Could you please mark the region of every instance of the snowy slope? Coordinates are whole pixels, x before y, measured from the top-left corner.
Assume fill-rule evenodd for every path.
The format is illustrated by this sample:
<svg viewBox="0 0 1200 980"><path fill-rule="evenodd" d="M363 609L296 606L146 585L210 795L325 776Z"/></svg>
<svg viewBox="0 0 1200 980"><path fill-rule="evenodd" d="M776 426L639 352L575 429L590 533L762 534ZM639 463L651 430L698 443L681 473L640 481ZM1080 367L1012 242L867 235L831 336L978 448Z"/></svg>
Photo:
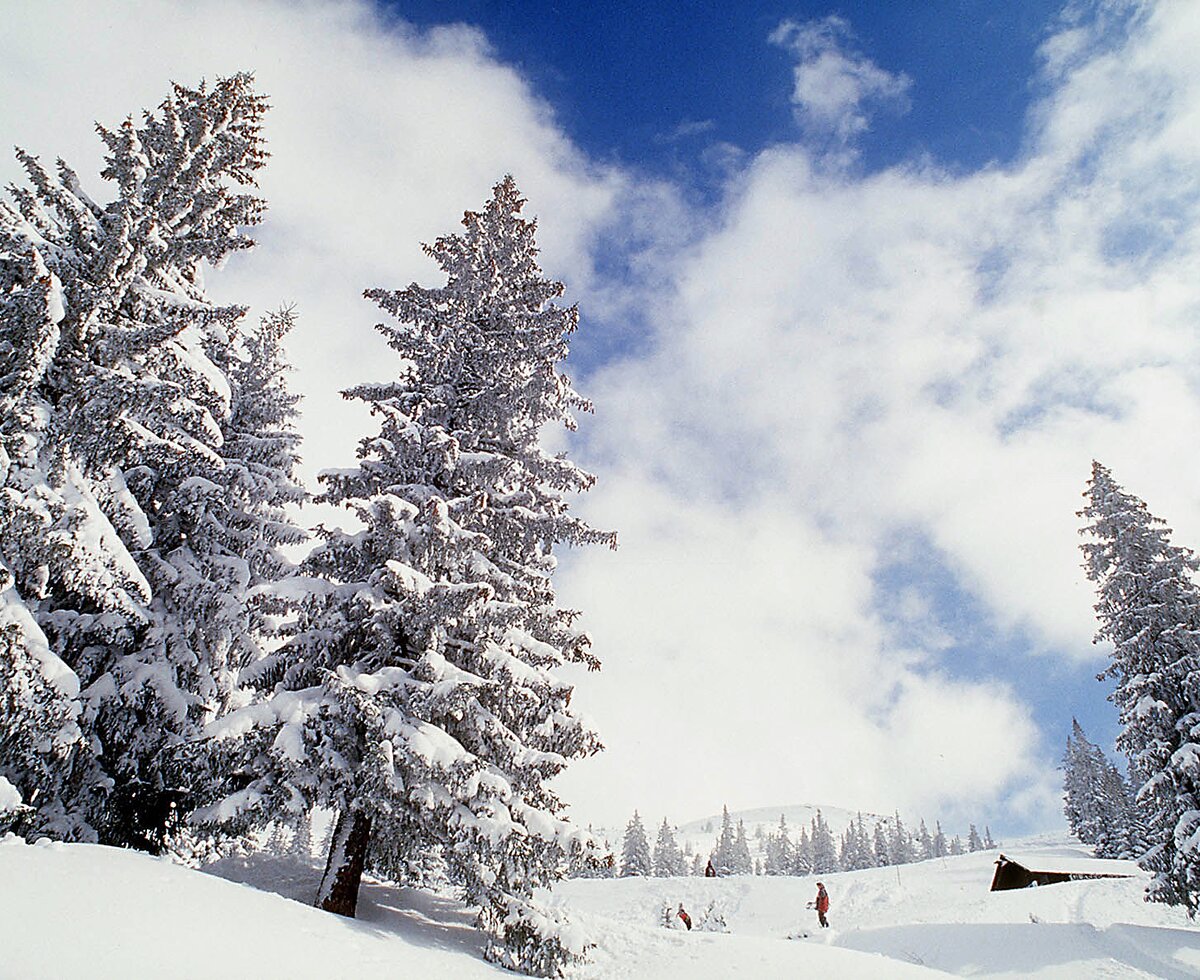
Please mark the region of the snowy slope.
<svg viewBox="0 0 1200 980"><path fill-rule="evenodd" d="M823 876L832 900L830 931L816 929L815 914L804 907L816 891L814 878L761 877L587 880L564 882L555 890L559 901L596 919L596 932L602 936L589 977L651 977L645 957L631 961L622 946L631 928L653 931L663 904L683 905L695 916L712 902L723 912L730 935L679 934L659 928L675 944L737 948L740 943L775 944L780 951L746 976L777 977L801 975L790 962L791 949L819 944L832 953L867 952L890 958L885 966L865 967L849 960L840 961L848 972L823 976L902 976L901 970L914 964L962 976L1195 978L1200 975L1200 930L1180 911L1142 902L1145 875L1129 864L1136 878L1072 882L999 894L988 892L996 852L982 852L915 864ZM1064 844L1025 843L1019 851L1049 866L1059 857L1087 865L1087 851ZM810 938L790 941L781 937L806 932Z"/></svg>
<svg viewBox="0 0 1200 980"><path fill-rule="evenodd" d="M1070 978L1200 977L1200 930L1179 910L1144 904L1141 898L1144 877L1076 882L1006 893L988 893L994 855L981 853L923 863L827 876L833 928L820 931L804 906L815 890L812 878L587 879L562 882L550 899L571 909L595 942L590 962L574 971L573 980L724 980L728 978L913 978L943 976ZM471 913L448 898L368 882L364 887L360 921L343 920L304 905L315 885L315 868L292 857L227 860L213 870L257 885L240 884L140 854L89 845L34 845L11 838L0 843L0 969L3 980L242 978L291 980L417 976L434 979L513 976L482 961L481 937L471 926ZM661 908L682 903L698 918L711 902L724 914L729 933L675 931L661 926ZM1083 849L1028 841L1015 850L1048 863L1064 858L1087 862Z"/></svg>
<svg viewBox="0 0 1200 980"><path fill-rule="evenodd" d="M91 980L189 980L193 978L279 980L412 977L497 978L513 975L482 961L482 944L468 913L442 900L404 890L374 885L364 889L361 921L346 920L290 900L141 854L93 845L27 845L12 836L0 843L0 974L6 980L58 980L87 977Z"/></svg>

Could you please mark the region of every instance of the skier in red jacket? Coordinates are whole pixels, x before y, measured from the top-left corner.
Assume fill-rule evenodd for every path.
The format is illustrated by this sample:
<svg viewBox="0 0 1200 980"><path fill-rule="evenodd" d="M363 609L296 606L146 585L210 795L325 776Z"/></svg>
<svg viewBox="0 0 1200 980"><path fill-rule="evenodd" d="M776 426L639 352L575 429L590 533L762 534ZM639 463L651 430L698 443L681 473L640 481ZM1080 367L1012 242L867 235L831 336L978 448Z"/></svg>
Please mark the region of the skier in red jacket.
<svg viewBox="0 0 1200 980"><path fill-rule="evenodd" d="M826 927L830 926L826 917L829 907L829 897L823 883L818 882L817 887L818 891L814 904L818 914L818 918L821 926Z"/></svg>

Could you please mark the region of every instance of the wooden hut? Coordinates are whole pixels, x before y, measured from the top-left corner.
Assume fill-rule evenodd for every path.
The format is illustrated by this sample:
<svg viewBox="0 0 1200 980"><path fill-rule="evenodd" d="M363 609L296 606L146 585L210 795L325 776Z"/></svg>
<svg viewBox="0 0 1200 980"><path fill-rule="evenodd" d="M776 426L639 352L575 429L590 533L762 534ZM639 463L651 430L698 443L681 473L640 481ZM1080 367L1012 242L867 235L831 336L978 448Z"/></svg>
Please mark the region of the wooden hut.
<svg viewBox="0 0 1200 980"><path fill-rule="evenodd" d="M1035 859L1015 859L1001 854L995 863L996 867L990 890L995 891L1025 888L1034 885L1045 885L1075 880L1134 877L1137 868L1132 862L1069 857L1040 856Z"/></svg>

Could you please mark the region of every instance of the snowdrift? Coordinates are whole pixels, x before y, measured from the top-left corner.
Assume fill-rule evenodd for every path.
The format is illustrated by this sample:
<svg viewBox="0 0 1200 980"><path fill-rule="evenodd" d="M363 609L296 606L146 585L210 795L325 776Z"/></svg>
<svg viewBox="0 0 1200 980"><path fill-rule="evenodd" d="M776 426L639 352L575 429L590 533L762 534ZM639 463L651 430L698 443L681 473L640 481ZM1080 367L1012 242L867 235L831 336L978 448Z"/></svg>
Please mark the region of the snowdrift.
<svg viewBox="0 0 1200 980"><path fill-rule="evenodd" d="M453 903L412 891L368 884L363 891L360 920L346 920L283 897L138 853L93 845L40 843L31 846L14 837L0 841L0 976L8 980L142 980L245 980L324 980L411 977L498 978L514 976L484 961L481 935L471 926L472 915ZM279 881L295 884L298 874L279 874Z"/></svg>

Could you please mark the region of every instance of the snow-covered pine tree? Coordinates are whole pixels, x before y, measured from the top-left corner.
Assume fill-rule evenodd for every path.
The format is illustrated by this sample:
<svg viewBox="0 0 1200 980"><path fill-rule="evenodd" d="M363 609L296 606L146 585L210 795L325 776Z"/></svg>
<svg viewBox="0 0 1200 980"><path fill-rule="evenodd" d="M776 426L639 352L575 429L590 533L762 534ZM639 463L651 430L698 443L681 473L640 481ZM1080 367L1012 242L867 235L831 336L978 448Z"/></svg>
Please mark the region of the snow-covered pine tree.
<svg viewBox="0 0 1200 980"><path fill-rule="evenodd" d="M919 824L918 834L915 839L915 846L916 854L914 859L921 861L926 860L933 857L933 839L929 832L923 817Z"/></svg>
<svg viewBox="0 0 1200 980"><path fill-rule="evenodd" d="M636 810L628 823L622 841L622 855L619 872L621 877L648 877L654 873L654 864L644 826L639 814Z"/></svg>
<svg viewBox="0 0 1200 980"><path fill-rule="evenodd" d="M956 835L950 840L948 847L948 855L953 856L958 856L966 853L966 849L960 836Z"/></svg>
<svg viewBox="0 0 1200 980"><path fill-rule="evenodd" d="M581 950L566 936L560 914L537 908L531 893L561 875L573 850L595 846L590 836L570 824L548 782L572 760L600 750L600 742L569 706L574 688L554 672L566 662L598 668L575 612L557 606L552 581L556 546L616 542L570 514L565 495L589 489L594 479L562 455L548 455L538 444L543 425L575 426L572 413L591 409L559 369L578 311L554 304L564 286L541 276L532 223L519 216L523 204L512 178L504 179L483 211L466 213L464 233L443 237L426 249L448 278L443 287L367 291L396 320L377 327L400 357L397 381L353 387L345 395L369 404L381 428L360 442L357 467L322 473L323 502L347 506L364 526L354 532L320 529L321 543L303 566L312 579L295 634L257 670L258 684L279 684L270 700L213 727L213 737L238 736L249 787L208 811L210 816L265 820L318 803L338 810L338 828L317 903L329 910L353 915L362 870L407 881L435 857L480 912L493 960L529 972L552 975Z"/></svg>
<svg viewBox="0 0 1200 980"><path fill-rule="evenodd" d="M114 130L98 127L108 152L102 177L115 186L116 199L102 207L84 192L76 175L61 160L52 174L35 157L18 150L31 186L11 189L13 204L0 207L0 349L14 351L0 381L6 466L0 505L0 552L55 653L80 680L85 752L75 753L71 799L40 799L36 809L72 811L73 835L157 849L179 792L176 750L189 738L204 704L207 665L198 652L175 645L170 598L153 594L148 578L171 575L157 536L177 521L176 492L201 493L186 480L219 465L220 422L228 412L228 385L212 358L220 359L241 309L214 307L205 297L200 268L252 243L239 230L260 220L263 204L242 191L266 158L259 127L266 105L246 74L193 90L178 86L158 110Z"/></svg>
<svg viewBox="0 0 1200 980"><path fill-rule="evenodd" d="M1068 738L1063 760L1064 778L1064 812L1070 832L1083 843L1095 845L1103 829L1107 815L1102 812L1103 784L1106 766L1101 749L1088 740L1078 721L1073 719L1071 732Z"/></svg>
<svg viewBox="0 0 1200 980"><path fill-rule="evenodd" d="M874 866L881 867L889 865L891 858L891 850L887 834L884 827L884 821L875 823L873 839Z"/></svg>
<svg viewBox="0 0 1200 980"><path fill-rule="evenodd" d="M970 823L969 827L967 845L969 852L976 852L982 850L983 846L982 840L974 823Z"/></svg>
<svg viewBox="0 0 1200 980"><path fill-rule="evenodd" d="M870 839L867 835L862 815L860 812L856 820L852 820L848 825L843 835L841 849L839 857L839 864L842 870L854 870L873 866L873 858Z"/></svg>
<svg viewBox="0 0 1200 980"><path fill-rule="evenodd" d="M811 822L812 871L818 875L840 871L836 843L828 823L819 809Z"/></svg>
<svg viewBox="0 0 1200 980"><path fill-rule="evenodd" d="M800 835L794 850L793 865L793 875L804 876L813 872L814 867L812 843L806 828L802 827Z"/></svg>
<svg viewBox="0 0 1200 980"><path fill-rule="evenodd" d="M1073 719L1072 730L1068 737L1063 761L1064 777L1064 811L1070 831L1082 842L1092 845L1097 857L1138 858L1144 851L1141 841L1138 811L1127 779L1106 757L1100 747L1089 741L1078 721Z"/></svg>
<svg viewBox="0 0 1200 980"><path fill-rule="evenodd" d="M866 828L864 819L860 810L857 815L854 825L856 854L854 869L866 869L874 866L874 852L872 838Z"/></svg>
<svg viewBox="0 0 1200 980"><path fill-rule="evenodd" d="M912 839L903 823L898 811L896 811L894 817L889 838L889 863L893 865L907 864L913 861L913 850Z"/></svg>
<svg viewBox="0 0 1200 980"><path fill-rule="evenodd" d="M735 874L752 874L754 869L743 820L739 818L733 849L733 870Z"/></svg>
<svg viewBox="0 0 1200 980"><path fill-rule="evenodd" d="M686 874L684 859L677 842L674 833L665 817L659 829L653 854L653 867L655 875L661 877L680 876Z"/></svg>
<svg viewBox="0 0 1200 980"><path fill-rule="evenodd" d="M778 829L766 838L764 870L767 875L789 875L793 873L793 847L786 821L785 815L781 814Z"/></svg>
<svg viewBox="0 0 1200 980"><path fill-rule="evenodd" d="M1098 857L1136 859L1146 852L1145 836L1140 808L1136 804L1134 792L1126 776L1107 759L1102 784L1102 798L1109 817L1096 842L1095 851Z"/></svg>
<svg viewBox="0 0 1200 980"><path fill-rule="evenodd" d="M720 831L716 845L711 855L711 861L716 872L719 876L723 876L735 873L737 858L735 833L732 821L727 806L723 806L722 822Z"/></svg>
<svg viewBox="0 0 1200 980"><path fill-rule="evenodd" d="M1112 642L1111 661L1101 676L1117 679L1111 698L1118 708L1122 729L1116 744L1128 756L1131 776L1139 786L1137 800L1144 813L1147 850L1140 863L1155 874L1146 892L1149 900L1184 906L1193 917L1200 906L1200 593L1192 576L1199 564L1191 551L1172 544L1164 522L1150 514L1145 504L1115 483L1109 470L1096 461L1085 495L1084 570L1097 589L1098 641Z"/></svg>
<svg viewBox="0 0 1200 980"><path fill-rule="evenodd" d="M942 858L948 855L948 844L939 820L935 822L935 831L932 842L931 856L938 858Z"/></svg>
<svg viewBox="0 0 1200 980"><path fill-rule="evenodd" d="M852 819L848 824L840 839L839 852L839 867L843 870L852 870L860 866L861 861L860 850L860 843L855 821Z"/></svg>

